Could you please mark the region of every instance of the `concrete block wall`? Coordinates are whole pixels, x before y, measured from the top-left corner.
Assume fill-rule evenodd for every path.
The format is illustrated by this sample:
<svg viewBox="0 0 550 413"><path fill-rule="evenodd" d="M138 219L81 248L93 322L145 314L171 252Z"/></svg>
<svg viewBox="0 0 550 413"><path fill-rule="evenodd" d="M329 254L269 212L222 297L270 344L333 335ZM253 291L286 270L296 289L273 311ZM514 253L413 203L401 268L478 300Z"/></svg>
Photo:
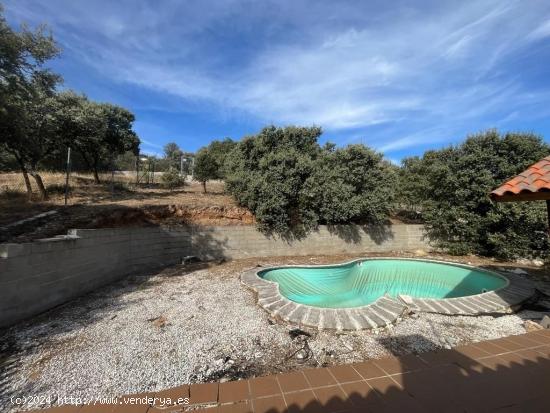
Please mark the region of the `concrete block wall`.
<svg viewBox="0 0 550 413"><path fill-rule="evenodd" d="M321 227L303 239L287 240L263 235L252 226L242 226L167 228L158 227L103 229L77 229L69 231L68 235L21 244L0 244L0 327L5 327L49 309L128 275L178 263L184 256L197 255L204 259L217 258L239 259L248 257L380 252L402 250L429 249L428 242L423 238L422 225L396 225L386 228L367 228L352 226Z"/></svg>
<svg viewBox="0 0 550 413"><path fill-rule="evenodd" d="M210 227L207 232L201 234L193 233L193 246L194 254L198 255L209 251L211 255L221 255L233 259L264 256L307 255L323 254L332 255L346 253L405 251L430 248L423 235L423 227L419 225L396 225L384 228L379 228L352 226L320 226L319 230L311 233L305 239L284 240L277 237L268 237L258 232L253 226L242 226Z"/></svg>

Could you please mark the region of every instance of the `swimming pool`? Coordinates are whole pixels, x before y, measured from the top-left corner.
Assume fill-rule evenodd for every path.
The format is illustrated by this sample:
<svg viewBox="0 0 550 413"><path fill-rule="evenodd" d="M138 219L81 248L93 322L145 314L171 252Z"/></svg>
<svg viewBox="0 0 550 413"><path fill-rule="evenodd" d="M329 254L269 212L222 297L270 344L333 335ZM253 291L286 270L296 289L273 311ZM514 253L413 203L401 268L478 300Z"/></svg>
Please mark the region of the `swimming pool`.
<svg viewBox="0 0 550 413"><path fill-rule="evenodd" d="M315 266L298 266L274 268L258 272L259 278L277 283L281 294L293 302L321 308L348 308L366 306L385 296L394 297L401 295L419 298L429 298L438 299L470 296L500 289L508 285L508 280L496 273L478 268L447 263L407 259L367 259L339 265Z"/></svg>

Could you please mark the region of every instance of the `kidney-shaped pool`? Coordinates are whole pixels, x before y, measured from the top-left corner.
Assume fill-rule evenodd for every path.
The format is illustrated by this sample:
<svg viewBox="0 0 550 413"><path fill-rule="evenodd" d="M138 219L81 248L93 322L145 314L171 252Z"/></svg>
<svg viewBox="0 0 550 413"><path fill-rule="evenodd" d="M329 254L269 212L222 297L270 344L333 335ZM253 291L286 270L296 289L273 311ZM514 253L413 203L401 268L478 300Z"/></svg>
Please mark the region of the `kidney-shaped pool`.
<svg viewBox="0 0 550 413"><path fill-rule="evenodd" d="M312 306L326 308L346 308L363 306L374 302L379 298L386 295L393 297L404 295L420 298L453 298L474 295L503 288L509 283L505 278L496 273L477 268L429 261L401 259L369 259L338 265L302 267L298 266L274 268L258 272L258 276L266 280L278 283L280 293L291 301Z"/></svg>

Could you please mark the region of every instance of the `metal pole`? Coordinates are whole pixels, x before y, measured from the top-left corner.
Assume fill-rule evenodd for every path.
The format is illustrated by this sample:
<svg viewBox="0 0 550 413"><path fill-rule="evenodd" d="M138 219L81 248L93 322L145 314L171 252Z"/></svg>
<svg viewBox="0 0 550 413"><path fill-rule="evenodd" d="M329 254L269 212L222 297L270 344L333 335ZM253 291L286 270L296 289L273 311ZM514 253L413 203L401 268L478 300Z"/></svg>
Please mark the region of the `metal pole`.
<svg viewBox="0 0 550 413"><path fill-rule="evenodd" d="M67 154L66 170L65 191L65 197L64 204L67 205L68 201L69 180L71 163L71 149L72 148L68 147Z"/></svg>
<svg viewBox="0 0 550 413"><path fill-rule="evenodd" d="M183 155L181 155L180 158L180 176L183 176Z"/></svg>
<svg viewBox="0 0 550 413"><path fill-rule="evenodd" d="M139 183L139 153L136 157L135 165L136 173L136 187Z"/></svg>
<svg viewBox="0 0 550 413"><path fill-rule="evenodd" d="M114 198L114 159L115 158L111 157L111 193L111 197Z"/></svg>

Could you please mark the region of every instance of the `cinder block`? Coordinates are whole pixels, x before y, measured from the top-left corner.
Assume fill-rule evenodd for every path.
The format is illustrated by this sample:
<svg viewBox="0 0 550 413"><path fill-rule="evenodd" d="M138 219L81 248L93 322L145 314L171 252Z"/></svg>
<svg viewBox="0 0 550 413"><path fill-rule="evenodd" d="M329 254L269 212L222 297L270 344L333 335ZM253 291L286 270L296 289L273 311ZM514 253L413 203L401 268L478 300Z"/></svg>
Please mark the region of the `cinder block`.
<svg viewBox="0 0 550 413"><path fill-rule="evenodd" d="M31 243L16 244L14 243L5 243L0 245L0 258L8 258L26 255L28 255L31 253L32 245Z"/></svg>

